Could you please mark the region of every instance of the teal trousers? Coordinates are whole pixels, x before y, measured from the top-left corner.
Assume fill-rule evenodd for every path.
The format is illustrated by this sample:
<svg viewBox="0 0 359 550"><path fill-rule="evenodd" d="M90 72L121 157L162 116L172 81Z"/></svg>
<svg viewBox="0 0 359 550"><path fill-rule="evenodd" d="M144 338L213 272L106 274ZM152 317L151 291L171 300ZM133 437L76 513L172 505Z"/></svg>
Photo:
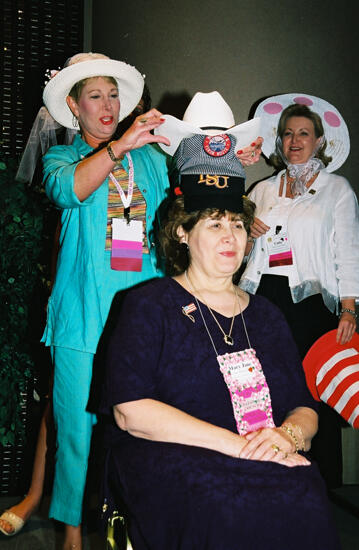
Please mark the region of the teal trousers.
<svg viewBox="0 0 359 550"><path fill-rule="evenodd" d="M96 415L86 411L90 388L94 355L93 354L60 347L52 347L52 354L54 365L54 376L53 405L57 447L55 459L55 472L53 489L49 513L49 517L73 526L77 526L81 523L82 513L82 504L87 472L87 467L93 426L96 422Z"/></svg>
<svg viewBox="0 0 359 550"><path fill-rule="evenodd" d="M96 422L96 415L86 411L90 390L93 366L94 354L58 346L51 346L51 350L54 369L53 406L56 433L56 443L55 472L53 490L49 513L49 517L70 525L77 526L81 523L82 515L82 504L86 480L88 460L93 426ZM104 257L106 278L103 287L99 288L101 312L102 318L106 321L112 300L117 291L127 289L137 284L163 274L154 270L148 254L143 256L142 272L119 272L110 269L109 264L110 256L107 252Z"/></svg>

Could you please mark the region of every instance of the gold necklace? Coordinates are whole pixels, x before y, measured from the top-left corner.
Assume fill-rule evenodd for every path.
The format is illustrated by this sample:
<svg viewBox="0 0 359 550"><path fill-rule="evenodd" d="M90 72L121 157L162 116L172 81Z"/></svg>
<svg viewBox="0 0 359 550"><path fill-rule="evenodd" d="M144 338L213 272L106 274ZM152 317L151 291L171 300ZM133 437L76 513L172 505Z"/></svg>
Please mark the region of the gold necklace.
<svg viewBox="0 0 359 550"><path fill-rule="evenodd" d="M197 292L201 299L204 303L208 309L217 325L221 332L222 332L224 341L227 345L232 346L234 345L234 340L232 336L231 336L233 328L235 316L235 312L237 300L237 295L235 291L234 292L235 299L234 302L233 314L231 322L230 329L228 334L226 334L212 310L208 305L202 296L197 289ZM191 289L194 294L195 292L193 286L189 278L186 270L184 274L187 282Z"/></svg>

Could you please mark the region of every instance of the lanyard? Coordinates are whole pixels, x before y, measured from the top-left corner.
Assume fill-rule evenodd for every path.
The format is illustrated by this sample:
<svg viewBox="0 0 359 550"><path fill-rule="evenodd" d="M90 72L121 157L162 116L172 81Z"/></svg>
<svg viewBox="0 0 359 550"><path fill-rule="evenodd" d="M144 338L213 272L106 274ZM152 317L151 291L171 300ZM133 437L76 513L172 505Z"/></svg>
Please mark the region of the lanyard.
<svg viewBox="0 0 359 550"><path fill-rule="evenodd" d="M126 153L127 158L129 166L129 179L127 197L121 186L112 173L110 172L109 176L116 187L120 195L124 208L124 216L129 218L130 209L130 205L132 200L134 183L134 171L133 162L130 153Z"/></svg>
<svg viewBox="0 0 359 550"><path fill-rule="evenodd" d="M285 172L283 179L283 185L281 193L277 198L277 202L272 212L272 218L275 223L276 221L275 232L276 236L284 227L286 231L291 206L293 203L293 199L286 197L287 178Z"/></svg>

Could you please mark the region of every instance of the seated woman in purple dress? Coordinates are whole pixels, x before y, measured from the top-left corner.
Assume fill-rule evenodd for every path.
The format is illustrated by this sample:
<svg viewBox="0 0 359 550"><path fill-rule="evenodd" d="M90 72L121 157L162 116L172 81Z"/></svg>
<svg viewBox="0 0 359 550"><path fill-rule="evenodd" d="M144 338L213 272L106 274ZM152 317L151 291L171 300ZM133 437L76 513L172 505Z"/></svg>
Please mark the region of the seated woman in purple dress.
<svg viewBox="0 0 359 550"><path fill-rule="evenodd" d="M289 329L279 309L261 296L251 296L233 284L233 276L241 265L254 212L254 204L243 198L243 187L229 185L225 188L189 183L183 177L180 186L183 196L176 197L164 229L163 248L173 276L155 280L128 292L112 335L108 351L107 371L101 412L113 411L114 421L110 428L106 472L107 498L125 511L131 542L135 550L243 550L318 549L335 550L340 547L331 519L324 484L315 464L311 464L306 455L317 429L316 405L307 389L300 360Z"/></svg>

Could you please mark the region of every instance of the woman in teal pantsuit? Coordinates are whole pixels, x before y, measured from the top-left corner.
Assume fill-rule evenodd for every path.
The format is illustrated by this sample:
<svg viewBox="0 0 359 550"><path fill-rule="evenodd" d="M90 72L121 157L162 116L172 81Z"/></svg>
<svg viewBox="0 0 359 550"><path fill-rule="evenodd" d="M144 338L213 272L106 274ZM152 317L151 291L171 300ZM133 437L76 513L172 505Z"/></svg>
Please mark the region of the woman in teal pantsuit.
<svg viewBox="0 0 359 550"><path fill-rule="evenodd" d="M86 412L91 380L93 358L115 294L140 282L163 275L156 262L153 226L158 208L166 195L168 182L165 157L149 144L156 142L168 143L168 139L149 133L162 123L161 115L155 108L136 118L131 127L117 140L111 141L119 121L132 112L141 98L143 87L143 78L135 68L102 55L103 54L77 54L69 61L68 66L56 74L47 84L44 91L44 103L55 120L65 127L79 126L80 134L76 136L72 145L52 147L44 157L44 179L46 191L51 200L62 210L60 244L55 282L48 306L48 318L42 341L51 348L54 365L54 388L53 401L55 421L57 429L57 449L54 486L50 510L50 516L66 524L64 550L81 550L81 512L92 427L96 420L93 414ZM116 217L121 225L120 234L116 234L116 240L121 242L121 268L113 260L117 253L111 245L111 227ZM142 228L142 245L134 238L136 226Z"/></svg>

